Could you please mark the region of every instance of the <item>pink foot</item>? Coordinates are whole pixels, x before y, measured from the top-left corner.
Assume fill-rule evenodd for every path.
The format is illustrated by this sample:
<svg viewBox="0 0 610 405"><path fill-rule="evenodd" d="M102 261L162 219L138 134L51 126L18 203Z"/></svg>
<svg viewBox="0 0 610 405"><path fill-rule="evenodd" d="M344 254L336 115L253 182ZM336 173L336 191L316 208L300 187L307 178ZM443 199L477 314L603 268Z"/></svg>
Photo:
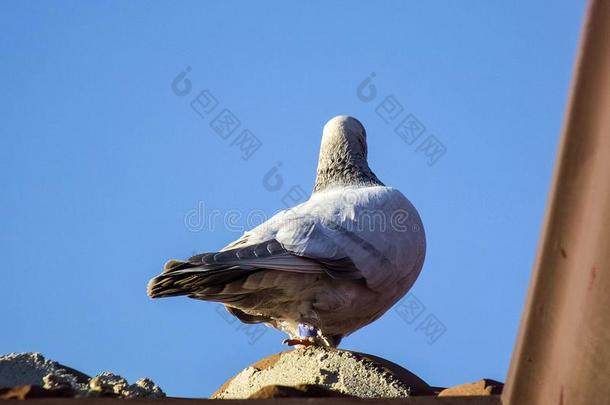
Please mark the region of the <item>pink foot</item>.
<svg viewBox="0 0 610 405"><path fill-rule="evenodd" d="M306 338L302 338L304 339L284 339L283 343L289 346L301 346L305 347L314 345L314 343Z"/></svg>

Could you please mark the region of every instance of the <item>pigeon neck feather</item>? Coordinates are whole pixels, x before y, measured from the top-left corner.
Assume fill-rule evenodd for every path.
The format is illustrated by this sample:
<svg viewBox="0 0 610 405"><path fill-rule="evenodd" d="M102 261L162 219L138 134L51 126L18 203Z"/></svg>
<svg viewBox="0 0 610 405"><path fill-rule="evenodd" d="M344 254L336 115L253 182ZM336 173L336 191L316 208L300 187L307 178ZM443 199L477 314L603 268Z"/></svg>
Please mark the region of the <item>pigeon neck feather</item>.
<svg viewBox="0 0 610 405"><path fill-rule="evenodd" d="M313 191L316 192L333 187L348 186L382 186L384 185L376 176L369 167L367 160L367 154L366 141L352 136L347 136L341 131L330 136L324 135L322 141L315 185Z"/></svg>

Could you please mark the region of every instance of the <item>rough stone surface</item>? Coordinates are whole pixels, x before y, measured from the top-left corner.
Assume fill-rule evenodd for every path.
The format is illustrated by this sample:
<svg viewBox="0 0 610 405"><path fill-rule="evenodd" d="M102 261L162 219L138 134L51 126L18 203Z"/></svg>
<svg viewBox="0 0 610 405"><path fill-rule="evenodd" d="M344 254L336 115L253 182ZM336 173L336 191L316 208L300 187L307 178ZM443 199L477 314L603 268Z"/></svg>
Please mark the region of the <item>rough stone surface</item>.
<svg viewBox="0 0 610 405"><path fill-rule="evenodd" d="M62 396L85 397L107 396L125 398L161 398L166 396L162 390L149 379L141 379L130 385L125 379L120 376L111 373L105 372L91 378L82 373L53 361L47 360L39 353L13 353L6 355L0 356L0 388L14 388L6 392L7 395L44 397L45 396L57 396L60 392ZM18 390L14 387L23 387Z"/></svg>
<svg viewBox="0 0 610 405"><path fill-rule="evenodd" d="M307 385L315 385L321 389L361 398L398 398L413 395L429 395L434 393L430 386L413 374L397 365L374 356L342 350L318 347L303 348L284 352L268 357L243 370L222 386L212 397L216 399L245 399L251 397L265 387L276 385L293 387Z"/></svg>
<svg viewBox="0 0 610 405"><path fill-rule="evenodd" d="M0 388L5 388L23 385L43 385L43 380L47 375L52 374L61 380L66 380L83 381L87 376L81 373L76 372L63 366L56 362L45 359L43 355L39 353L13 353L0 356Z"/></svg>

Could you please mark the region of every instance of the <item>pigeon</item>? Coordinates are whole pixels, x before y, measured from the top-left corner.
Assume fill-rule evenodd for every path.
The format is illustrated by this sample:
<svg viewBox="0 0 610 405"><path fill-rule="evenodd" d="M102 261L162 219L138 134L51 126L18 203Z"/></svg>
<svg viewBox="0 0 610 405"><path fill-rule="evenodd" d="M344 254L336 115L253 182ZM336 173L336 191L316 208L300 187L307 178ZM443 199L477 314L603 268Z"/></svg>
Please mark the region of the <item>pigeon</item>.
<svg viewBox="0 0 610 405"><path fill-rule="evenodd" d="M368 166L366 130L359 120L349 116L336 116L326 123L323 130L316 180L312 194L306 202L279 212L219 251L199 254L184 260L169 260L164 266L163 272L149 281L147 291L151 298L179 296L222 303L230 313L246 324L264 323L287 334L286 344L297 347L312 346L337 347L344 337L379 318L409 291L422 269L426 248L424 228L417 210L401 192L382 183Z"/></svg>

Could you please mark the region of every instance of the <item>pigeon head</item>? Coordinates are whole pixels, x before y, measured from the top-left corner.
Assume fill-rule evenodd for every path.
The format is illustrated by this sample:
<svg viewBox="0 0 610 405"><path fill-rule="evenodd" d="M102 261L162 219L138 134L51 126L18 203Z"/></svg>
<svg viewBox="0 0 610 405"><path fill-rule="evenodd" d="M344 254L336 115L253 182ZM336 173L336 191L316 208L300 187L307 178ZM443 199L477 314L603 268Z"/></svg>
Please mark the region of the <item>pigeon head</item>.
<svg viewBox="0 0 610 405"><path fill-rule="evenodd" d="M336 116L326 123L323 130L321 152L328 152L340 148L347 148L353 155L357 155L366 161L367 157L366 132L359 120L349 116Z"/></svg>
<svg viewBox="0 0 610 405"><path fill-rule="evenodd" d="M363 125L355 118L348 116L336 116L327 122L323 130L317 174L316 183L314 187L314 193L331 187L383 185L368 166L367 155L366 131Z"/></svg>

